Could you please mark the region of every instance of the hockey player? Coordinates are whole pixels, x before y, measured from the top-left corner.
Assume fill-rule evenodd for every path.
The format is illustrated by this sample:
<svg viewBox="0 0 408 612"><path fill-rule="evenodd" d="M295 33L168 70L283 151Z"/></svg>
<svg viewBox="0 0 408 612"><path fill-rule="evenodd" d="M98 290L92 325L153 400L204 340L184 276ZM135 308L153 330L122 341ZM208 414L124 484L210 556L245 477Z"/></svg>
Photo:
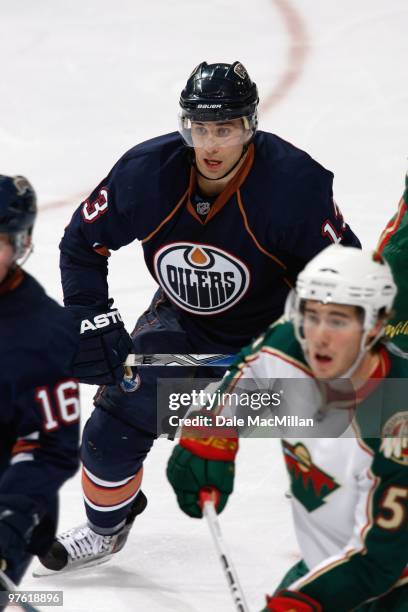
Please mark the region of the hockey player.
<svg viewBox="0 0 408 612"><path fill-rule="evenodd" d="M18 584L33 554L44 554L53 541L57 523L58 505L57 494L62 484L76 472L79 459L79 411L78 382L72 378L71 365L78 343L74 321L71 314L51 300L32 276L22 270L20 266L31 250L32 231L36 213L36 195L28 181L22 176L0 176L0 445L0 567L14 583Z"/></svg>
<svg viewBox="0 0 408 612"><path fill-rule="evenodd" d="M158 433L156 421L156 379L175 375L172 368L140 368L137 378L138 389L126 395L119 384L124 374L123 364L128 353L235 353L282 313L286 295L304 264L332 241L359 246L359 242L343 219L332 195L332 175L304 152L272 134L257 131L258 91L241 62L209 64L203 62L193 70L180 97L180 131L139 144L124 155L74 214L61 243L61 267L65 304L77 318L81 344L75 362L75 374L85 383L104 385L96 395L94 412L85 427L82 448L84 498L88 524L63 534L43 562L50 569L73 568L105 558L123 545L134 516L143 510L146 502L141 487L143 462ZM147 311L140 317L130 338L108 295L107 263L110 252L137 239L142 242L146 265L160 287Z"/></svg>
<svg viewBox="0 0 408 612"><path fill-rule="evenodd" d="M390 220L381 235L377 248L378 254L384 258L390 265L399 289L397 297L395 301L393 315L386 327L385 333L389 339L393 349L398 351L408 359L408 276L407 272L408 266L408 214L407 210L408 196L408 173L405 178L405 190L399 204L397 213Z"/></svg>
<svg viewBox="0 0 408 612"><path fill-rule="evenodd" d="M291 388L297 387L295 380L310 381L309 390L317 389L316 379L350 378L356 390L357 406L351 427L340 438L296 437L296 428L291 429L291 438L282 438L282 449L291 485L293 518L302 558L287 574L273 596L269 598L265 611L317 612L321 611L342 612L353 610L399 612L408 609L408 530L408 417L405 382L408 375L408 361L389 352L380 341L396 290L388 264L372 260L372 254L333 244L314 258L299 275L295 293L288 298L289 321L272 325L267 333L243 351L222 382L222 391L229 392L243 379L269 380L272 389L276 379L291 379ZM218 489L218 513L223 509L233 488L234 460L238 446L237 438L210 437L195 437L190 434L181 438L169 461L167 473L182 510L192 517L200 517L199 493L202 488ZM310 415L316 415L319 403L309 405ZM349 400L348 393L343 399L338 391L336 399Z"/></svg>

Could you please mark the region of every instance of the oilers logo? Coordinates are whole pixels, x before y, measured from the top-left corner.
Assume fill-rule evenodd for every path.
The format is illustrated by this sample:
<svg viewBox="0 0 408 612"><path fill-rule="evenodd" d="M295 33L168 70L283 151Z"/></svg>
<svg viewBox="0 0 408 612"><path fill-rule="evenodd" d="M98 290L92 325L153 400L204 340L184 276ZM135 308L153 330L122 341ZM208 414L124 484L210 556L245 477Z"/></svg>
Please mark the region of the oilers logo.
<svg viewBox="0 0 408 612"><path fill-rule="evenodd" d="M160 248L154 256L154 269L159 283L170 299L183 309L189 312L202 315L210 315L222 312L230 308L242 298L249 286L250 274L246 265L234 256L225 251L213 246L186 242L179 242L170 244Z"/></svg>

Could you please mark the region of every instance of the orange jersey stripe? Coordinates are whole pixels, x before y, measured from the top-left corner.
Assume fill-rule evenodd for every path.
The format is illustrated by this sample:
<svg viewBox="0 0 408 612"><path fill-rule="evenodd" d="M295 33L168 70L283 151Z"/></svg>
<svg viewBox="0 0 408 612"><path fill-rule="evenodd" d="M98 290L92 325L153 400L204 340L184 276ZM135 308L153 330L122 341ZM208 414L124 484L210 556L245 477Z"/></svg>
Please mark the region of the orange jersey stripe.
<svg viewBox="0 0 408 612"><path fill-rule="evenodd" d="M22 452L27 452L35 450L35 449L40 447L40 443L38 442L34 442L23 440L18 440L14 445L12 448L11 452L12 456Z"/></svg>
<svg viewBox="0 0 408 612"><path fill-rule="evenodd" d="M248 153L242 165L237 173L228 183L223 191L219 194L211 208L210 211L204 220L200 218L191 202L191 197L195 190L197 182L197 174L194 166L191 171L189 189L189 197L187 205L187 209L193 217L199 221L202 225L206 225L226 204L233 194L233 193L238 191L239 187L244 183L253 165L255 154L255 149L252 142L248 149Z"/></svg>
<svg viewBox="0 0 408 612"><path fill-rule="evenodd" d="M141 468L133 478L125 484L117 487L105 487L95 484L88 476L83 469L82 472L82 486L84 494L93 504L100 506L112 506L117 505L125 501L136 493L141 484L143 475L143 468Z"/></svg>
<svg viewBox="0 0 408 612"><path fill-rule="evenodd" d="M0 288L0 295L2 295L17 288L21 283L24 277L23 271L18 267L13 274L7 279L3 282Z"/></svg>
<svg viewBox="0 0 408 612"><path fill-rule="evenodd" d="M189 188L188 188L174 208L164 220L147 236L143 239L142 239L141 243L144 244L149 241L152 237L158 233L163 226L172 218L184 202L188 194L189 190Z"/></svg>
<svg viewBox="0 0 408 612"><path fill-rule="evenodd" d="M257 248L265 255L270 258L278 264L282 269L287 270L287 266L277 258L277 257L270 253L264 248L260 244L250 228L248 222L246 214L243 205L240 192L238 189L237 198L239 207L241 214L243 218L245 228L251 237ZM291 286L287 280L285 281Z"/></svg>
<svg viewBox="0 0 408 612"><path fill-rule="evenodd" d="M107 247L103 246L98 246L100 247L95 247L94 250L96 252L100 255L108 258L109 257L111 256L110 250Z"/></svg>

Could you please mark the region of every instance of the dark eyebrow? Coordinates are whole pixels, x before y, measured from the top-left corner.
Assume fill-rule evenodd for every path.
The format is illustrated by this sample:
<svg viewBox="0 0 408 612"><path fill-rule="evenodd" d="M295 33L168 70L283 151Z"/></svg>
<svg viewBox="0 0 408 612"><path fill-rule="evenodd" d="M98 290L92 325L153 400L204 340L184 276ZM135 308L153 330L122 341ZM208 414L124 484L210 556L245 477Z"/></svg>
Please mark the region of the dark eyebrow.
<svg viewBox="0 0 408 612"><path fill-rule="evenodd" d="M337 316L345 319L349 319L350 317L350 315L339 311L334 310L330 310L327 314L333 316ZM305 310L306 314L307 312L309 313L318 314L318 312L313 309L309 307L306 307Z"/></svg>

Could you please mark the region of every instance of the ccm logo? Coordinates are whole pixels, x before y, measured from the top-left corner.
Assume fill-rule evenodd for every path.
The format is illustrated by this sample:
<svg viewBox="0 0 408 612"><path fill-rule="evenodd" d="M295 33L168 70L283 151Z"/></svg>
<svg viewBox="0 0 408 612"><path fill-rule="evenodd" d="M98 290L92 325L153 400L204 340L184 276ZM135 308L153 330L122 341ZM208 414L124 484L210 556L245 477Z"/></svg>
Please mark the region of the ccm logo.
<svg viewBox="0 0 408 612"><path fill-rule="evenodd" d="M108 326L112 323L121 322L122 320L119 312L117 310L94 316L93 322L87 319L82 320L81 324L80 333L84 333L89 330L94 330Z"/></svg>

